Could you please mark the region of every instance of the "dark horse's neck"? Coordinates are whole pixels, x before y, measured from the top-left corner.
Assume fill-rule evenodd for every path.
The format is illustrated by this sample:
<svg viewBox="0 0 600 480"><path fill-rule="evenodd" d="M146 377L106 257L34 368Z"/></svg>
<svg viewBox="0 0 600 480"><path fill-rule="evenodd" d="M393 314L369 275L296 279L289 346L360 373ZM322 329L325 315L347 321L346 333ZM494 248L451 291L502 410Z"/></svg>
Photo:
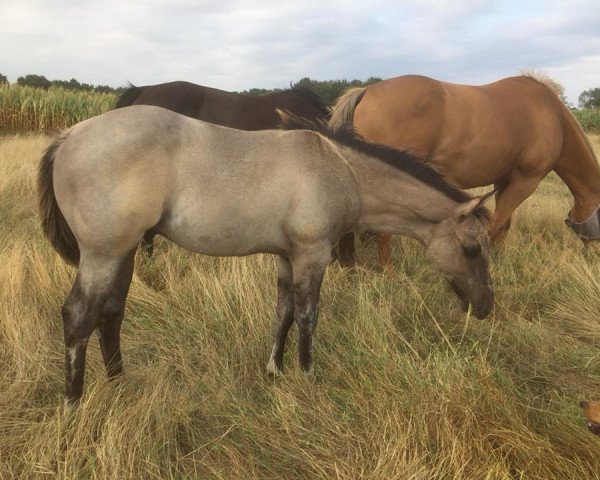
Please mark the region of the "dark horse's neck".
<svg viewBox="0 0 600 480"><path fill-rule="evenodd" d="M570 218L578 222L582 222L590 217L600 204L600 167L590 143L574 116L563 105L564 126L564 139L563 150L556 164L554 169L559 176L566 184L574 197L574 206L569 214Z"/></svg>

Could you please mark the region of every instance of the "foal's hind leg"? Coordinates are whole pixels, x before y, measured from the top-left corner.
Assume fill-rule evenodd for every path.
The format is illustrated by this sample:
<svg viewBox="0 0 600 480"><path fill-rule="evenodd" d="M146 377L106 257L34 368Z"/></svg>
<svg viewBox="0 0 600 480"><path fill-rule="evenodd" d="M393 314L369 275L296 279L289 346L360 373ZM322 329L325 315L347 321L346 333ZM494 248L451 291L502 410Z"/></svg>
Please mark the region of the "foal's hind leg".
<svg viewBox="0 0 600 480"><path fill-rule="evenodd" d="M268 374L272 375L281 374L285 344L288 332L294 320L294 299L293 286L292 267L288 259L280 256L278 266L277 293L277 303L276 312L277 332L270 359L267 365L266 370Z"/></svg>
<svg viewBox="0 0 600 480"><path fill-rule="evenodd" d="M99 324L99 341L108 377L111 378L122 373L123 369L122 362L122 357L120 349L120 331L124 313L126 300L133 273L135 250L128 255L124 261L118 274L114 287L102 309L102 313Z"/></svg>
<svg viewBox="0 0 600 480"><path fill-rule="evenodd" d="M90 335L98 325L102 314L102 310L117 281L123 261L123 259L105 258L88 255L82 251L77 275L73 286L62 308L65 345L66 389L67 401L72 404L77 402L82 395L85 369L85 358L87 345Z"/></svg>

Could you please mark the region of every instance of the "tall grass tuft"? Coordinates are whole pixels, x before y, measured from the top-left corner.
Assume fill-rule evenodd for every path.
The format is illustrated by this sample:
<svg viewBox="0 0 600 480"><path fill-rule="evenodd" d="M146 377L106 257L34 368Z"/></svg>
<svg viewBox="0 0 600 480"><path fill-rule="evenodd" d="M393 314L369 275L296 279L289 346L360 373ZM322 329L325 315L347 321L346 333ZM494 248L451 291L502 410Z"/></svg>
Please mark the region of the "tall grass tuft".
<svg viewBox="0 0 600 480"><path fill-rule="evenodd" d="M69 90L57 87L53 87L48 90L13 84L0 84L0 133L44 132L54 132L71 126L90 117L101 114L114 107L117 97L113 94Z"/></svg>

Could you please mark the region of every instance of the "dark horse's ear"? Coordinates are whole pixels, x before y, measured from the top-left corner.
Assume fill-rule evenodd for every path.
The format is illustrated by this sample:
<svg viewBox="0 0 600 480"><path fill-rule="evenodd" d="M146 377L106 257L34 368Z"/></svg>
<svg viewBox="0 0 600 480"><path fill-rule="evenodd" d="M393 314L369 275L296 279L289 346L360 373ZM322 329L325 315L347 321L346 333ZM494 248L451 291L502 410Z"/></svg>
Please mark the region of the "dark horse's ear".
<svg viewBox="0 0 600 480"><path fill-rule="evenodd" d="M480 196L478 196L459 205L455 212L456 216L460 217L464 217L472 213L479 208L483 207L483 204L492 196L498 191L498 187L489 192Z"/></svg>

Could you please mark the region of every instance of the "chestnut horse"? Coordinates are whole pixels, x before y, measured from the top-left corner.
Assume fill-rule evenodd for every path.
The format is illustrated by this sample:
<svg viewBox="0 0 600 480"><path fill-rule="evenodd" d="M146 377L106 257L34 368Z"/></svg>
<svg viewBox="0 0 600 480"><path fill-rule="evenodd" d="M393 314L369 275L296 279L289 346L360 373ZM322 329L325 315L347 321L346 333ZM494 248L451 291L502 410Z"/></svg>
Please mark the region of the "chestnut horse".
<svg viewBox="0 0 600 480"><path fill-rule="evenodd" d="M183 81L176 81L160 84L144 86L131 86L119 97L115 109L133 105L152 105L165 108L187 116L215 124L248 131L274 129L280 125L280 119L276 110L281 109L310 120L328 120L331 110L314 91L304 87L297 87L265 95L253 96L220 90ZM153 233L149 231L142 241L143 248L149 256L153 254Z"/></svg>
<svg viewBox="0 0 600 480"><path fill-rule="evenodd" d="M568 187L574 198L574 205L567 218L566 223L585 240L599 239L600 169L591 145L577 121L552 88L552 81L544 77L527 74L508 78L483 86L471 86L448 83L421 76L411 75L396 77L361 88L351 89L342 96L334 107L330 124L333 130L350 123L365 140L405 150L427 159L464 189L494 184L496 188L496 208L489 226L491 241L500 239L508 230L513 212L536 188L545 175L554 170ZM384 233L377 236L381 265L390 272L390 237ZM339 245L342 263L355 264L353 238L351 234Z"/></svg>
<svg viewBox="0 0 600 480"><path fill-rule="evenodd" d="M446 182L440 173L411 155L364 142L350 135L336 136L307 124L287 123L291 131L272 130L249 132L218 126L152 106L134 106L112 111L77 124L59 136L43 155L37 179L43 230L62 258L78 266L77 276L62 309L66 355L66 391L69 402L76 402L82 395L87 342L94 329L99 329L101 350L109 377L121 373L120 330L137 247L145 232L153 230L188 250L212 256L241 256L264 252L278 255L277 310L278 327L267 371L276 374L282 369L284 347L289 328L295 321L299 334L298 350L301 369L310 373L312 362L312 335L317 323L320 287L326 267L330 264L332 248L346 232L364 229L413 236L424 244L429 258L447 279L465 307L470 303L477 318L486 318L494 304L488 265L487 211L480 205L485 198L474 198Z"/></svg>

